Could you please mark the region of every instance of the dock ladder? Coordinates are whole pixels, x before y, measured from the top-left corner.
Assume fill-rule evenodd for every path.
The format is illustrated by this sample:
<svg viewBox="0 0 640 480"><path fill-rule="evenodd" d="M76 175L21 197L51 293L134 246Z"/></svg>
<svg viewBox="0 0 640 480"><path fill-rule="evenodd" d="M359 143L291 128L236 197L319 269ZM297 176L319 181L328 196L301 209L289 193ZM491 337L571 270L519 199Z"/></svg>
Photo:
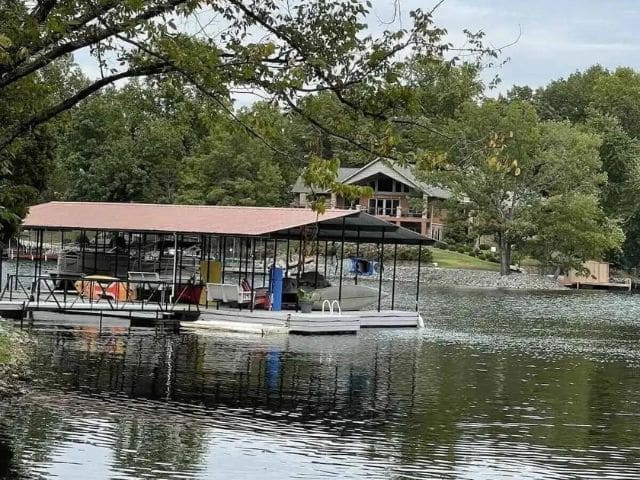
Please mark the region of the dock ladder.
<svg viewBox="0 0 640 480"><path fill-rule="evenodd" d="M322 313L325 314L325 305L329 305L329 311L326 313L331 314L331 315L335 313L334 307L337 307L337 312L341 317L341 308L339 303L337 299L332 301L325 299L322 304Z"/></svg>

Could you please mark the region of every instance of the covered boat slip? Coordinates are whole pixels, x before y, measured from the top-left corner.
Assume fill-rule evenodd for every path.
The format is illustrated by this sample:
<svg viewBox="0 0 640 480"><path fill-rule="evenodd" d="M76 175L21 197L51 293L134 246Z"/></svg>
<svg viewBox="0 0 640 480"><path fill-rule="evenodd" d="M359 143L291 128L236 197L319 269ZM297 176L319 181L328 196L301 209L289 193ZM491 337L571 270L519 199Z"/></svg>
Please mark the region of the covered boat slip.
<svg viewBox="0 0 640 480"><path fill-rule="evenodd" d="M416 310L420 289L420 259L423 246L434 243L431 239L357 210L329 210L320 214L309 209L167 205L79 202L50 202L31 207L22 228L36 233L37 250L44 251L44 238L57 238L60 252L57 269L47 269L40 254L35 256L32 270L26 275L16 260L15 272L7 272L0 305L0 313L22 305L24 310L108 312L130 315L137 310L162 318L179 316L200 319L192 326L231 329L267 325L293 333L353 332L362 327L419 326L421 320ZM396 311L396 253L399 245L411 245L416 250L418 267L415 296L415 312ZM369 287L358 283L359 270L348 271L345 244L358 258L363 244L373 244L376 267L367 269ZM384 262L391 257L393 264L390 293L383 291ZM390 297L390 310L381 308L384 297Z"/></svg>

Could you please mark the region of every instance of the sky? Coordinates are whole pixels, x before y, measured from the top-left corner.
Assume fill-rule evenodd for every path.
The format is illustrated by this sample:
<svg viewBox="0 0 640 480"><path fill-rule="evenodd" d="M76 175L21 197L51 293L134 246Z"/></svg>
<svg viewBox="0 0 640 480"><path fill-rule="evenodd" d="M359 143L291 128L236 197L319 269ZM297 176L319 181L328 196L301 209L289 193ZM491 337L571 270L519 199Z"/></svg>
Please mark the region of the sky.
<svg viewBox="0 0 640 480"><path fill-rule="evenodd" d="M578 70L583 70L597 63L609 68L628 65L640 71L640 0L446 0L435 11L434 18L437 25L447 28L452 42L458 45L465 40L462 31L466 28L472 31L482 30L486 33L485 42L496 47L517 43L505 49L501 58L511 59L504 66L486 71L484 77L489 79L498 74L502 81L498 91L506 91L513 85L542 86L555 79L565 77ZM403 18L408 18L408 11L418 8L429 10L437 3L432 0L399 0ZM389 19L393 17L393 0L373 0L376 17ZM380 27L379 22L371 22L370 27L375 30Z"/></svg>
<svg viewBox="0 0 640 480"><path fill-rule="evenodd" d="M501 60L510 60L502 66L485 70L483 76L487 83L497 74L502 82L490 95L506 91L514 85L528 85L535 88L597 63L609 68L628 65L640 71L640 0L445 0L434 12L435 23L449 31L448 39L456 46L464 46L465 37L462 30L485 31L485 43L496 48L509 45L502 53ZM370 31L375 34L383 30L409 26L409 12L417 8L432 10L438 0L397 0L401 15L394 15L396 0L372 0L373 12L367 20ZM85 50L75 58L85 72L94 78L100 74L96 65Z"/></svg>

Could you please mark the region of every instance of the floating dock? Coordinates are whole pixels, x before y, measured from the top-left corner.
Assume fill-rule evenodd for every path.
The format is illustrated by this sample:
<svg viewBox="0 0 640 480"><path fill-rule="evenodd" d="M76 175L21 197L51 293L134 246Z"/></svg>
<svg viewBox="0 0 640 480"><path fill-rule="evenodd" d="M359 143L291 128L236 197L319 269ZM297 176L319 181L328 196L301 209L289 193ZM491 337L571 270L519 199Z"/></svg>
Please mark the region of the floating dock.
<svg viewBox="0 0 640 480"><path fill-rule="evenodd" d="M581 289L604 290L623 290L632 291L632 283L629 278L628 281L624 282L565 282L564 285L569 288Z"/></svg>
<svg viewBox="0 0 640 480"><path fill-rule="evenodd" d="M193 322L182 322L182 326L188 328L223 330L227 331L250 332L261 334L286 333L295 334L323 334L356 333L362 328L420 328L424 326L422 318L418 312L394 311L353 311L341 313L323 312L302 313L293 311L242 311L227 309L207 309L202 311L198 320Z"/></svg>
<svg viewBox="0 0 640 480"><path fill-rule="evenodd" d="M226 308L215 309L207 308L196 309L190 305L176 306L169 310L163 309L160 305L132 303L121 304L116 307L106 302L89 303L30 302L24 300L0 301L0 317L18 320L37 320L50 319L52 314L61 315L80 315L91 316L102 325L103 320L114 318L128 320L129 326L138 327L172 326L190 329L201 329L264 334L355 334L362 328L423 328L423 320L419 313L402 311L359 311L339 313L331 312L320 312L304 313L293 311L242 310Z"/></svg>

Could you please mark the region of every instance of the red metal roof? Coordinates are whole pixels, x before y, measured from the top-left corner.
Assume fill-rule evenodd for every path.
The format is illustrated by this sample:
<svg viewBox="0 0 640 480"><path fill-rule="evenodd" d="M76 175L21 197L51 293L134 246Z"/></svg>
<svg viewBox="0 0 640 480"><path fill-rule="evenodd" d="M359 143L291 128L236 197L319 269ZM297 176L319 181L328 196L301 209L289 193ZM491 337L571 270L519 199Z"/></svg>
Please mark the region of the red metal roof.
<svg viewBox="0 0 640 480"><path fill-rule="evenodd" d="M23 223L24 228L125 231L144 232L214 234L248 236L258 236L310 224L357 214L355 210L328 210L317 218L315 212L309 209L285 208L174 205L125 203L79 202L49 202L31 207Z"/></svg>

